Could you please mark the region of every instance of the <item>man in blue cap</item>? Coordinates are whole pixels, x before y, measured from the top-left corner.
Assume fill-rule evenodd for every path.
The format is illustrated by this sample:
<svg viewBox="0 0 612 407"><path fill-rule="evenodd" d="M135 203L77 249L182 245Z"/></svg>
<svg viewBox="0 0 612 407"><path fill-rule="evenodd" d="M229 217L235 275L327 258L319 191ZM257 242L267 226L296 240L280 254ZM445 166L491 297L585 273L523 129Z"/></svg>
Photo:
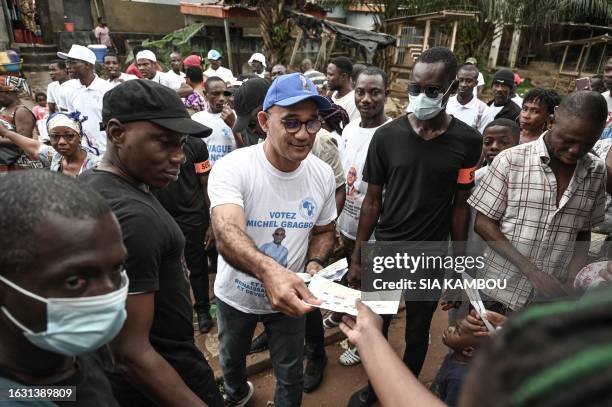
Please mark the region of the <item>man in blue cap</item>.
<svg viewBox="0 0 612 407"><path fill-rule="evenodd" d="M217 161L209 178L212 223L220 255L215 290L219 331L220 362L223 370L228 405L243 405L252 397L253 387L246 379L246 358L257 321L263 322L269 341L270 354L277 382L274 401L276 407L301 405L303 383L304 315L314 309L305 303L315 304L319 303L295 272L317 273L333 248L336 216L334 174L330 167L310 153L316 134L322 126L317 112L331 108L329 101L318 95L315 85L302 73L280 76L270 87L257 118L260 126L267 136L264 143L236 150ZM286 268L258 249L278 227L287 232L283 243L288 249Z"/></svg>
<svg viewBox="0 0 612 407"><path fill-rule="evenodd" d="M219 77L225 81L226 83L234 81L234 76L231 70L222 66L221 67L222 58L222 54L218 51L213 49L208 52L207 56L210 66L203 74L207 77Z"/></svg>

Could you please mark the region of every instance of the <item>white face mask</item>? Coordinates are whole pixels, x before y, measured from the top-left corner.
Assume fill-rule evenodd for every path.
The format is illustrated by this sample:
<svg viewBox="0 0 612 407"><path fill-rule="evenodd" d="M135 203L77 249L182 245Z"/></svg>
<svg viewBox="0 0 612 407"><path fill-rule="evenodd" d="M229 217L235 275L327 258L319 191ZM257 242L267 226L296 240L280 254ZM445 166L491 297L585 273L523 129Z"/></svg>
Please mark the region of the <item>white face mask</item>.
<svg viewBox="0 0 612 407"><path fill-rule="evenodd" d="M409 105L406 111L413 112L418 120L428 120L438 115L441 111L445 109L446 105L442 105L442 101L453 86L454 82L453 81L444 94L440 94L435 98L429 98L423 92L416 96L409 96Z"/></svg>
<svg viewBox="0 0 612 407"><path fill-rule="evenodd" d="M47 325L46 330L39 332L34 332L18 321L4 306L0 308L10 320L24 332L24 336L34 345L45 350L69 356L74 356L92 351L111 341L119 332L127 316L125 306L129 282L126 272L122 271L120 289L104 295L87 297L67 298L44 298L28 291L1 276L0 280L22 294L38 301L46 303L47 313Z"/></svg>

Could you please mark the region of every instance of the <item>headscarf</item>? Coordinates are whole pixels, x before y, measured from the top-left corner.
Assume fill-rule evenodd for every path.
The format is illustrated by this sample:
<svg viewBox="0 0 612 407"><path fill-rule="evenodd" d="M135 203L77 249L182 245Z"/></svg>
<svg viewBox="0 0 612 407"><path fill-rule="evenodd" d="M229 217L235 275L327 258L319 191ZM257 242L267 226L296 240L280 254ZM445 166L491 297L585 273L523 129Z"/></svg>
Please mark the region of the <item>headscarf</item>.
<svg viewBox="0 0 612 407"><path fill-rule="evenodd" d="M82 122L88 119L87 117L83 117L80 112L77 111L68 113L64 112L56 112L49 116L46 123L48 132L57 127L62 126L68 127L78 133L81 138L83 135Z"/></svg>
<svg viewBox="0 0 612 407"><path fill-rule="evenodd" d="M332 106L330 110L321 111L321 117L325 122L326 125L336 132L341 135L342 133L342 129L349 123L350 119L348 114L345 109L338 105L332 102L331 98L328 98Z"/></svg>
<svg viewBox="0 0 612 407"><path fill-rule="evenodd" d="M31 96L31 92L29 87L25 78L18 77L5 75L0 75L0 91L5 92L12 92L25 93Z"/></svg>

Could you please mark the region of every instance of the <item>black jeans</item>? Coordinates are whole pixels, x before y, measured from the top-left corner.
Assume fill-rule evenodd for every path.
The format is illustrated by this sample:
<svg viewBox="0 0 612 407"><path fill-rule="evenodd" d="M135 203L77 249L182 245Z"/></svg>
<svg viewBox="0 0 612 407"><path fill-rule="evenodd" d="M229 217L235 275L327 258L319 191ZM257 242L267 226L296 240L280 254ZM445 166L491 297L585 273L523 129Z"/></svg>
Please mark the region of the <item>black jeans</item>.
<svg viewBox="0 0 612 407"><path fill-rule="evenodd" d="M210 309L208 267L208 263L204 245L205 234L208 224L194 226L179 224L186 240L184 252L185 259L190 272L190 281L195 301L194 306L194 310L199 314L208 312Z"/></svg>
<svg viewBox="0 0 612 407"><path fill-rule="evenodd" d="M305 354L309 360L322 359L326 358L326 355L324 341L324 331L322 315L320 310L318 308L306 314L305 333Z"/></svg>

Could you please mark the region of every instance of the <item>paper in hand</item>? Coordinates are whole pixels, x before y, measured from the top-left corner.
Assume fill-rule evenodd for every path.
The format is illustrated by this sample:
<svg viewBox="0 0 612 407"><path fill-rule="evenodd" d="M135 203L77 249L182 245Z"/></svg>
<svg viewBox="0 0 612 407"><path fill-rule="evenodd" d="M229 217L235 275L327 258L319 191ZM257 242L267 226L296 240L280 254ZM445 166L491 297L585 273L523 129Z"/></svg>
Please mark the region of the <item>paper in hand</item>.
<svg viewBox="0 0 612 407"><path fill-rule="evenodd" d="M481 298L479 291L471 286L470 284L464 284L464 289L469 299L471 304L479 315L483 321L489 332L493 332L497 329L486 319L486 309ZM462 273L463 279L467 282L473 281L473 278L466 273Z"/></svg>

